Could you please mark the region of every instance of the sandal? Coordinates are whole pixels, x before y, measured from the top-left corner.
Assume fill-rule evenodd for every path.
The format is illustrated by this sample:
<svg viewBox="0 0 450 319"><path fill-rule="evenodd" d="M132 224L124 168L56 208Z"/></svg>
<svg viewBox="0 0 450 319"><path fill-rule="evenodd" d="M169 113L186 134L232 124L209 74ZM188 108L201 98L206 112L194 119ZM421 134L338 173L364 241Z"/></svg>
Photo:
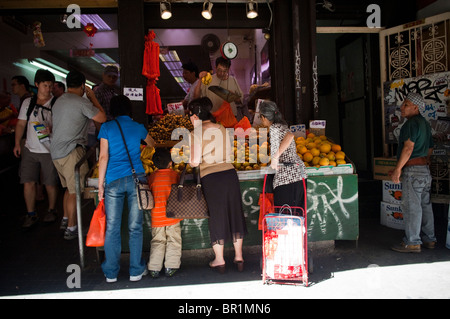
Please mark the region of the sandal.
<svg viewBox="0 0 450 319"><path fill-rule="evenodd" d="M224 274L226 269L225 266L225 264L221 265L212 266L210 261L209 265L210 269L215 270L217 270L220 274Z"/></svg>
<svg viewBox="0 0 450 319"><path fill-rule="evenodd" d="M238 272L243 272L244 268L244 261L242 260L238 261L234 260L234 264L236 265Z"/></svg>

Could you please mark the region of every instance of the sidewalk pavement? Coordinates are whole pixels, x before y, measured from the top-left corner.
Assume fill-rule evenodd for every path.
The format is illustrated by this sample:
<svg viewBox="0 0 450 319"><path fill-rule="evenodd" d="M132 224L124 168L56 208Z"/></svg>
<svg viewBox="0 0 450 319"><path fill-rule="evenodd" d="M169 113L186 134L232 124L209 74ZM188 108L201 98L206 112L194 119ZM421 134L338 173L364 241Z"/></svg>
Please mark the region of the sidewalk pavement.
<svg viewBox="0 0 450 319"><path fill-rule="evenodd" d="M249 299L338 298L397 298L427 298L450 299L450 250L445 248L445 241L447 216L436 216L438 244L435 250L423 248L421 254L402 254L389 250L390 246L401 241L403 231L391 229L379 224L379 219L373 216L360 217L360 237L358 241L337 241L331 250L313 252L313 272L309 274L309 287L272 284L263 284L261 277L261 249L246 249L245 260L245 272L239 273L232 265L232 255L227 255L227 272L223 275L208 269L207 263L211 250L202 251L200 258L194 258L184 255L181 268L174 277L153 279L148 276L137 282L129 282L128 277L128 254L122 254L121 269L117 283L106 284L94 248L85 248L86 266L81 272L80 282L81 288L70 288L73 271L67 268L79 264L78 240L68 241L64 240L58 223L47 225L41 222L28 232L22 232L20 214L10 212L0 216L0 248L2 255L0 262L0 298L40 299L47 298L66 298L175 299ZM144 258L148 259L148 252L144 252Z"/></svg>

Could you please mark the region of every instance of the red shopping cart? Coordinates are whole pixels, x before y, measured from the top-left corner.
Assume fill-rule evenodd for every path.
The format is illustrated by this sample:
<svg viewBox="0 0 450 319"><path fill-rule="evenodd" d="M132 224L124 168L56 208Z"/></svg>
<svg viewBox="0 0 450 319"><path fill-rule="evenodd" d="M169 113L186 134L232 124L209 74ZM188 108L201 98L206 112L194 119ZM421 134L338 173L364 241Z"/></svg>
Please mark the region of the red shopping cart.
<svg viewBox="0 0 450 319"><path fill-rule="evenodd" d="M264 216L262 220L262 275L263 283L294 284L298 284L303 283L304 286L308 286L308 273L307 228L307 213L306 206L307 200L305 179L303 180L305 208L299 207L291 207L288 205L278 206L274 206L272 211ZM266 187L267 174L264 179L263 191L263 200L266 195L265 191ZM262 205L267 204L264 199ZM262 212L266 212L265 206Z"/></svg>

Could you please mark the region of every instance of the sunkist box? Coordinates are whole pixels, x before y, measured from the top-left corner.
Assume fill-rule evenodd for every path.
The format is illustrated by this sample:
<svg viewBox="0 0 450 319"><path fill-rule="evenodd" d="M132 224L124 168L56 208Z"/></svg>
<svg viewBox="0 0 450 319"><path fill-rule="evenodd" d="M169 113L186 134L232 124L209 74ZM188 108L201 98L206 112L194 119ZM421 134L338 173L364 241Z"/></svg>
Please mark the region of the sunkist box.
<svg viewBox="0 0 450 319"><path fill-rule="evenodd" d="M397 164L397 159L394 157L395 158L376 157L378 158L374 158L374 166L373 170L374 174L374 179L379 180L389 180L390 178L390 173L393 171Z"/></svg>
<svg viewBox="0 0 450 319"><path fill-rule="evenodd" d="M380 209L380 224L391 228L403 230L405 229L402 210L400 204L394 204L385 202L381 202Z"/></svg>
<svg viewBox="0 0 450 319"><path fill-rule="evenodd" d="M402 183L400 183L396 184L389 180L383 180L382 183L382 201L394 204L401 204L402 200Z"/></svg>

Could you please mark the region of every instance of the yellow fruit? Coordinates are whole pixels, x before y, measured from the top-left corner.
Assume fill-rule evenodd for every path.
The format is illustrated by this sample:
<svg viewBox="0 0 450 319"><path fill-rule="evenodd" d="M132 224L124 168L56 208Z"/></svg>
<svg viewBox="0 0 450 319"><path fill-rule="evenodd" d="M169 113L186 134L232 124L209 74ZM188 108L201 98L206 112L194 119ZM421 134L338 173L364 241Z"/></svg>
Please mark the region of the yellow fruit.
<svg viewBox="0 0 450 319"><path fill-rule="evenodd" d="M313 158L313 155L309 152L307 152L303 154L303 161L306 162L311 162Z"/></svg>
<svg viewBox="0 0 450 319"><path fill-rule="evenodd" d="M337 165L338 164L334 161L329 161L329 165L336 167Z"/></svg>
<svg viewBox="0 0 450 319"><path fill-rule="evenodd" d="M321 153L329 153L331 150L331 145L327 143L323 143L319 146L321 147L319 148Z"/></svg>
<svg viewBox="0 0 450 319"><path fill-rule="evenodd" d="M336 163L337 165L346 164L346 161L342 159L338 159L337 161L336 159Z"/></svg>
<svg viewBox="0 0 450 319"><path fill-rule="evenodd" d="M206 76L202 78L202 83L205 85L209 85L211 83L212 77L210 73L208 72Z"/></svg>
<svg viewBox="0 0 450 319"><path fill-rule="evenodd" d="M340 151L341 151L341 146L337 144L333 144L331 147L331 150L336 153Z"/></svg>
<svg viewBox="0 0 450 319"><path fill-rule="evenodd" d="M313 149L310 149L311 154L315 157L319 156L320 152L319 149L315 148L311 148Z"/></svg>
<svg viewBox="0 0 450 319"><path fill-rule="evenodd" d="M316 135L313 133L309 133L307 136L307 138L314 138Z"/></svg>
<svg viewBox="0 0 450 319"><path fill-rule="evenodd" d="M324 157L322 158L320 158L319 163L320 166L326 166L330 164L330 160L329 162L328 158Z"/></svg>
<svg viewBox="0 0 450 319"><path fill-rule="evenodd" d="M326 141L327 139L328 138L324 135L322 135L318 137L323 141Z"/></svg>
<svg viewBox="0 0 450 319"><path fill-rule="evenodd" d="M336 160L344 160L345 158L345 153L341 151L337 151L339 152L336 152L335 156Z"/></svg>

